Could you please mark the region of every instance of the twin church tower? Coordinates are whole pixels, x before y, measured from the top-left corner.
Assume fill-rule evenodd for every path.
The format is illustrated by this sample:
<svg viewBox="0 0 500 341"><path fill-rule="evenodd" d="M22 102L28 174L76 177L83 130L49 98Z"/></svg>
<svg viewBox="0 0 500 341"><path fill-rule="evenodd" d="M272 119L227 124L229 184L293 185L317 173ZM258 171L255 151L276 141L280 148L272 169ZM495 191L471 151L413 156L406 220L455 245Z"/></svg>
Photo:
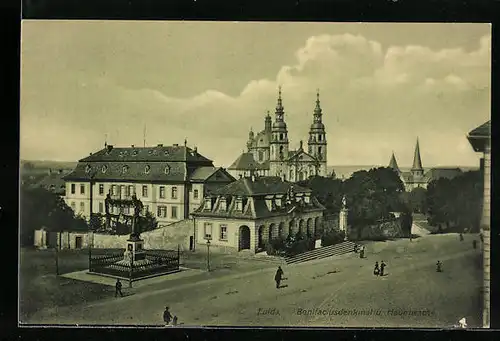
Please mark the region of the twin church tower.
<svg viewBox="0 0 500 341"><path fill-rule="evenodd" d="M322 112L318 90L315 108L313 114L313 121L310 127L309 136L307 143L307 150L304 151L303 140L297 150L291 150L282 97L279 87L274 123L268 111L265 120L264 129L256 134L250 129L247 145L247 151L240 155L237 160L227 169L235 175L247 176L253 173L270 176L278 176L287 181L300 181L314 175L327 175L327 144L325 126L322 121Z"/></svg>

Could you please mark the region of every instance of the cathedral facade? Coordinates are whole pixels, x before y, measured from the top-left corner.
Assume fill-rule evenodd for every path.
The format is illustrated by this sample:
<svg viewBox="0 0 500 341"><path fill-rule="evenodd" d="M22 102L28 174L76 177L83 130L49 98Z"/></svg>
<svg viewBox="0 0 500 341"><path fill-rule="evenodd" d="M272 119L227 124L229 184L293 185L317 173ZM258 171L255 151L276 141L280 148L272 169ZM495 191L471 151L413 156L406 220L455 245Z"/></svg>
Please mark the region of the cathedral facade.
<svg viewBox="0 0 500 341"><path fill-rule="evenodd" d="M269 111L265 118L264 129L256 134L251 129L247 143L247 151L241 154L228 169L233 176L248 176L253 173L263 176L278 176L284 180L293 182L304 180L311 176L318 175L327 176L327 143L325 126L322 121L322 111L319 98L319 91L317 95L316 105L313 114L313 121L311 125L307 142L307 151L304 147L302 140L297 150L291 150L282 97L280 87L277 102L274 121L273 123Z"/></svg>

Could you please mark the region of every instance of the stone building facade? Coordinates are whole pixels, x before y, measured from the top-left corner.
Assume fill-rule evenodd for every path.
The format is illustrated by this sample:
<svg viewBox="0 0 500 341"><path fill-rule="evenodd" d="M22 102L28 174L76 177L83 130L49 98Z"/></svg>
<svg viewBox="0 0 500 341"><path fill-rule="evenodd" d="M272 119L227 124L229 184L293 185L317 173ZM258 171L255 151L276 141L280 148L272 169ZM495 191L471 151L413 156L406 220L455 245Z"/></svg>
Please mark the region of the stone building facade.
<svg viewBox="0 0 500 341"><path fill-rule="evenodd" d="M135 194L144 206L144 212L149 211L154 215L160 226L169 224L189 218L190 213L196 210L202 202L206 194L213 190L230 183L235 180L224 168L215 168L212 161L197 152L197 148L190 149L185 142L183 147L176 144L171 146L141 147L116 148L111 145L105 145L105 148L79 161L75 169L69 174L64 177L65 183L65 201L75 212L89 219L90 215L90 203L92 195L92 212L105 214L105 200L108 194L114 199L124 200L129 199ZM131 217L133 213L131 207L115 207L110 210L115 217Z"/></svg>
<svg viewBox="0 0 500 341"><path fill-rule="evenodd" d="M291 150L282 97L280 87L275 113L275 119L273 123L269 111L265 118L264 129L256 134L251 129L247 143L247 151L241 154L228 169L233 176L249 176L254 173L263 176L279 176L284 180L294 182L304 180L311 176L318 175L327 176L327 144L325 124L321 121L323 115L318 92L315 108L313 114L313 121L310 127L306 149L301 140L298 150Z"/></svg>
<svg viewBox="0 0 500 341"><path fill-rule="evenodd" d="M206 241L210 240L211 245L225 251L236 251L249 250L253 253L264 249L268 241L277 238L285 238L290 234L295 234L300 231L306 235L313 237L321 233L323 213L325 209L311 194L311 190L297 186L278 177L260 177L255 175L250 177L244 177L214 192L205 198L203 204L192 214L195 228L195 240L198 245L206 245Z"/></svg>

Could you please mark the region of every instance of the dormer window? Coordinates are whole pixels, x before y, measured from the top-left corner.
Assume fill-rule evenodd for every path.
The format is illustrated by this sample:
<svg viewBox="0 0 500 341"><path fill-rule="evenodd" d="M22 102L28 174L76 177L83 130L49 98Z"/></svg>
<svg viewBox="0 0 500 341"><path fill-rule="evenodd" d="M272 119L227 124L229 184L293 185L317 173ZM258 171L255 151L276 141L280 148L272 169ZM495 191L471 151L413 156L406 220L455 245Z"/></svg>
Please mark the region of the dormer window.
<svg viewBox="0 0 500 341"><path fill-rule="evenodd" d="M148 165L146 165L145 168L145 174L149 174L151 169L152 168Z"/></svg>
<svg viewBox="0 0 500 341"><path fill-rule="evenodd" d="M103 165L101 169L102 173L106 173L107 169L107 166L105 165Z"/></svg>
<svg viewBox="0 0 500 341"><path fill-rule="evenodd" d="M124 165L122 168L122 172L123 174L127 173L127 172L129 168L127 165Z"/></svg>
<svg viewBox="0 0 500 341"><path fill-rule="evenodd" d="M121 150L119 153L120 158L121 157L123 156L123 152Z"/></svg>
<svg viewBox="0 0 500 341"><path fill-rule="evenodd" d="M166 175L170 174L170 167L167 165L164 170L164 172Z"/></svg>
<svg viewBox="0 0 500 341"><path fill-rule="evenodd" d="M282 198L280 197L276 197L275 199L275 203L277 207L278 208L282 207Z"/></svg>
<svg viewBox="0 0 500 341"><path fill-rule="evenodd" d="M227 209L227 202L225 197L222 197L218 200L220 200L219 205L220 210L222 211L226 211Z"/></svg>
<svg viewBox="0 0 500 341"><path fill-rule="evenodd" d="M235 206L235 210L238 211L242 211L243 209L243 201L241 197L237 197L239 198L236 198Z"/></svg>
<svg viewBox="0 0 500 341"><path fill-rule="evenodd" d="M306 204L310 204L311 200L309 199L311 199L309 194L307 194L304 196L304 200Z"/></svg>
<svg viewBox="0 0 500 341"><path fill-rule="evenodd" d="M166 156L170 155L169 154L169 153L166 149L164 152L165 157Z"/></svg>
<svg viewBox="0 0 500 341"><path fill-rule="evenodd" d="M91 167L90 165L86 165L85 171L88 175L90 173L92 168Z"/></svg>
<svg viewBox="0 0 500 341"><path fill-rule="evenodd" d="M212 201L210 197L206 198L205 199L205 209L208 210L212 210Z"/></svg>
<svg viewBox="0 0 500 341"><path fill-rule="evenodd" d="M132 154L132 156L137 156L138 152L137 150L134 150Z"/></svg>

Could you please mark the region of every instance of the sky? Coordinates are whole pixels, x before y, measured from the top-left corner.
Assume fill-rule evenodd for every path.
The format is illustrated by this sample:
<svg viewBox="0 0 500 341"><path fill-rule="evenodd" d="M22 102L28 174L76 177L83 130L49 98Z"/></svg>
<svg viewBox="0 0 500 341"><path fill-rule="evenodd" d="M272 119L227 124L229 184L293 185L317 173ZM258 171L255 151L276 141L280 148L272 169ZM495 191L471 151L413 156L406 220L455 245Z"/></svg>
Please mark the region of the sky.
<svg viewBox="0 0 500 341"><path fill-rule="evenodd" d="M145 126L147 146L188 143L219 166L228 167L245 149L250 127L256 132L264 129L264 118L268 109L274 121L278 85L282 87L282 95L291 149L297 148L303 139L306 144L318 88L327 133L329 165L388 165L393 150L400 166L411 166L417 136L419 140L423 166L478 166L480 156L473 151L466 138L466 133L490 119L491 57L491 28L489 24L306 23L110 21L33 21L22 21L21 49L20 158L34 160L76 161L103 148L105 142L117 146L142 146Z"/></svg>

